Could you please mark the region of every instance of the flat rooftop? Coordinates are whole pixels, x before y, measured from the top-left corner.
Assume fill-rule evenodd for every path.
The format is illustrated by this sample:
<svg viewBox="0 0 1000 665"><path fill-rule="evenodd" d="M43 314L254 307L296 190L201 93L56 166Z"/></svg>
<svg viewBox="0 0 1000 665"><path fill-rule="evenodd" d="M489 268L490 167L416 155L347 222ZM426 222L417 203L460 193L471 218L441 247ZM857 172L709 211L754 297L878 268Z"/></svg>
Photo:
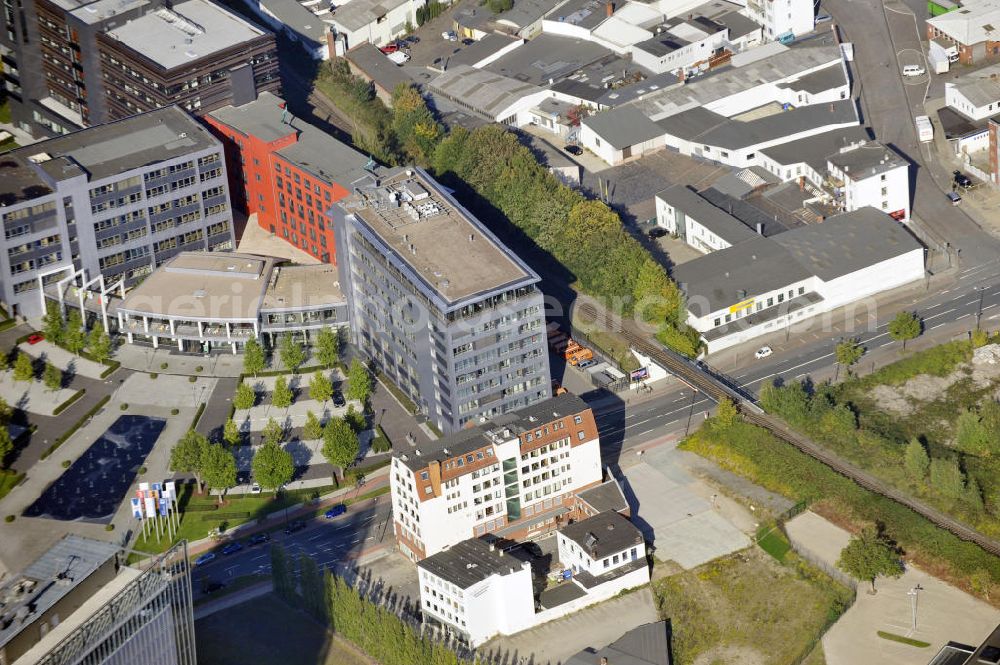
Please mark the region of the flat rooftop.
<svg viewBox="0 0 1000 665"><path fill-rule="evenodd" d="M74 0L56 0L56 4L69 12L75 17L87 24L95 24L111 17L131 10L149 4L149 0L96 0L92 2L78 2Z"/></svg>
<svg viewBox="0 0 1000 665"><path fill-rule="evenodd" d="M269 258L236 253L182 252L153 272L127 295L119 307L119 311L171 318L213 321L256 321L263 294L268 286L274 260Z"/></svg>
<svg viewBox="0 0 1000 665"><path fill-rule="evenodd" d="M536 85L485 69L478 69L468 65L460 65L452 67L432 80L428 85L432 90L462 103L494 121L497 116L529 94L542 93L542 89ZM515 50L526 48L522 46Z"/></svg>
<svg viewBox="0 0 1000 665"><path fill-rule="evenodd" d="M166 70L182 67L226 50L238 47L267 34L259 28L222 7L207 0L185 0L173 5L172 9L162 8L152 11L117 28L105 33L109 38L116 40L148 58Z"/></svg>
<svg viewBox="0 0 1000 665"><path fill-rule="evenodd" d="M366 176L369 158L316 127L288 113L282 107L286 104L283 99L269 92L263 92L253 101L240 106L228 106L207 114L219 122L248 136L254 136L266 142L272 142L294 134L298 138L295 142L277 151L279 155L330 184L336 183L347 189L356 181Z"/></svg>
<svg viewBox="0 0 1000 665"><path fill-rule="evenodd" d="M349 0L348 2L338 5L335 11L329 15L329 21L350 31L359 30L379 20L393 10L406 3L409 0Z"/></svg>
<svg viewBox="0 0 1000 665"><path fill-rule="evenodd" d="M495 548L485 540L473 538L456 543L446 550L437 553L418 562L417 566L463 590L494 575L504 576L520 571L526 564L513 556Z"/></svg>
<svg viewBox="0 0 1000 665"><path fill-rule="evenodd" d="M828 161L842 171L847 178L856 179L880 174L907 165L906 161L894 151L883 144L875 141L871 141L853 149L835 153L829 156Z"/></svg>
<svg viewBox="0 0 1000 665"><path fill-rule="evenodd" d="M118 553L120 549L117 545L70 534L64 537L20 573L9 578L0 589L0 597L3 601L0 612L0 648L6 644Z"/></svg>
<svg viewBox="0 0 1000 665"><path fill-rule="evenodd" d="M363 222L395 256L398 262L404 264L452 310L475 296L539 282L538 276L474 217L466 211L420 168L406 170L400 169L374 183L361 186L337 205Z"/></svg>
<svg viewBox="0 0 1000 665"><path fill-rule="evenodd" d="M785 166L793 164L804 163L808 165L818 172L823 173L827 166L827 158L843 149L869 140L869 133L865 128L858 126L854 127L842 128L762 149L761 152L779 164Z"/></svg>
<svg viewBox="0 0 1000 665"><path fill-rule="evenodd" d="M522 82L542 86L548 85L551 80L558 80L605 58L615 59L619 58L611 50L587 40L557 35L543 33L487 65L484 69Z"/></svg>
<svg viewBox="0 0 1000 665"><path fill-rule="evenodd" d="M322 305L340 304L344 302L344 296L338 280L337 267L329 264L316 264L318 265L278 266L274 268L260 306L262 310L274 310L312 308Z"/></svg>
<svg viewBox="0 0 1000 665"><path fill-rule="evenodd" d="M676 210L702 225L731 245L753 238L756 234L741 221L703 198L695 191L684 185L675 185L656 194L657 198L661 199Z"/></svg>
<svg viewBox="0 0 1000 665"><path fill-rule="evenodd" d="M0 201L7 204L39 197L51 191L49 179L58 181L84 174L89 175L89 182L98 180L221 145L207 129L178 107L171 106L117 121L84 129L17 149L0 156Z"/></svg>

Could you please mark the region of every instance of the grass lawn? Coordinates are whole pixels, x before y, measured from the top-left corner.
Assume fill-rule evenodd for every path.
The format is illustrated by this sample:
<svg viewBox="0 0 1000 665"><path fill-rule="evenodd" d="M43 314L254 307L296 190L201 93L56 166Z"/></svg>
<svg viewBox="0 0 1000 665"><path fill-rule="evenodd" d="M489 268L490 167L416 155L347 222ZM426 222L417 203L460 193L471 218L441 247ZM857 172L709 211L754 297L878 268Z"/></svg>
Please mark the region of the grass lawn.
<svg viewBox="0 0 1000 665"><path fill-rule="evenodd" d="M783 561L791 546L784 534L777 526L771 525L765 525L758 530L757 539L757 544L766 552L772 556L778 561Z"/></svg>
<svg viewBox="0 0 1000 665"><path fill-rule="evenodd" d="M174 542L182 538L192 541L207 537L213 529L218 528L223 532L252 519L257 519L273 512L299 504L312 498L333 491L336 487L330 486L283 492L276 498L271 493L252 495L234 495L227 498L225 504L218 509L218 497L207 494L195 495L193 484L186 484L181 487L178 503L181 510L181 522L173 541L165 537L147 539L140 537L134 548L142 552L155 553L163 552Z"/></svg>
<svg viewBox="0 0 1000 665"><path fill-rule="evenodd" d="M739 662L748 665L790 665L796 663L811 650L815 640L842 612L850 600L851 592L824 575L806 566L793 555L787 555L788 563L782 565L760 550L752 548L686 572L659 580L653 586L661 618L672 620L674 659L675 665L728 663Z"/></svg>
<svg viewBox="0 0 1000 665"><path fill-rule="evenodd" d="M266 595L214 614L195 623L198 665L243 665L250 663L257 665L378 665L352 645L328 632L308 616L291 608L272 595Z"/></svg>
<svg viewBox="0 0 1000 665"><path fill-rule="evenodd" d="M11 470L0 470L0 500L4 497L20 482L24 475Z"/></svg>
<svg viewBox="0 0 1000 665"><path fill-rule="evenodd" d="M825 655L821 643L818 643L808 657L803 661L802 665L826 665Z"/></svg>

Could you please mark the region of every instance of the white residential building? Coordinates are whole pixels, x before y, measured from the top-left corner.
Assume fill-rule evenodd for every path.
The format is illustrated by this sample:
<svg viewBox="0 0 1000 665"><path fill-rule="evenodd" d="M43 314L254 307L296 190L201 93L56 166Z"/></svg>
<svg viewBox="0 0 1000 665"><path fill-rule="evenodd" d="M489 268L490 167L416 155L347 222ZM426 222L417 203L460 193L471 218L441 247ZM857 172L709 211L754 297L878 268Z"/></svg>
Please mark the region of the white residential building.
<svg viewBox="0 0 1000 665"><path fill-rule="evenodd" d="M765 39L783 41L787 39L800 37L814 30L815 24L814 0L745 0L745 13L749 18L762 25Z"/></svg>
<svg viewBox="0 0 1000 665"><path fill-rule="evenodd" d="M467 539L417 562L422 608L425 621L443 628L476 647L496 635L510 635L566 615L614 596L625 590L646 584L650 581L645 544L640 531L625 517L615 511L606 511L566 526L557 533L559 568L565 570L562 581L535 596L533 574L530 563L505 553L485 539Z"/></svg>
<svg viewBox="0 0 1000 665"><path fill-rule="evenodd" d="M996 115L1000 112L1000 82L998 78L1000 74L1000 64L995 64L967 74L954 81L945 83L945 101L947 106L957 111L973 121L981 121Z"/></svg>
<svg viewBox="0 0 1000 665"><path fill-rule="evenodd" d="M904 227L877 209L866 207L769 237L756 237L676 266L673 276L687 295L688 323L700 332L711 353L767 333L778 331L807 319L876 294L924 278L924 248Z"/></svg>
<svg viewBox="0 0 1000 665"><path fill-rule="evenodd" d="M390 477L396 537L402 552L413 560L421 560L468 538L486 535L508 539L521 539L547 532L576 508L576 492L601 484L602 474L599 440L593 413L579 397L567 393L429 443L401 452L393 457Z"/></svg>
<svg viewBox="0 0 1000 665"><path fill-rule="evenodd" d="M691 19L678 20L674 19L657 28L656 36L631 46L631 52L635 63L655 73L660 73L677 70L683 71L690 67L703 65L707 68L710 59L724 49L729 44L729 32L728 28L705 17L699 16Z"/></svg>
<svg viewBox="0 0 1000 665"><path fill-rule="evenodd" d="M679 237L695 248L704 253L720 250L754 237L756 233L738 219L713 205L687 186L676 185L658 193L655 197L656 217L658 226Z"/></svg>
<svg viewBox="0 0 1000 665"><path fill-rule="evenodd" d="M329 23L340 39L346 40L345 48L350 49L366 41L377 46L381 46L405 34L408 26L416 25L416 9L425 4L424 0L351 0L330 11L329 16L324 16L322 20Z"/></svg>
<svg viewBox="0 0 1000 665"><path fill-rule="evenodd" d="M907 223L910 219L910 191L909 164L896 153L880 143L874 141L830 155L827 166L831 185L839 194L833 201L848 213L868 206L884 212L897 221Z"/></svg>

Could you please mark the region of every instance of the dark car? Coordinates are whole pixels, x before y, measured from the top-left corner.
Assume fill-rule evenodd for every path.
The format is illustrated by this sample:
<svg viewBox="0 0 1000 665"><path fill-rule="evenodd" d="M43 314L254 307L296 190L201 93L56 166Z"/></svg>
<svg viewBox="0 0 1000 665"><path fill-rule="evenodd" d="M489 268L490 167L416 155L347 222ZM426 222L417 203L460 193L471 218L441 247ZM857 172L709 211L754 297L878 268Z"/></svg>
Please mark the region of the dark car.
<svg viewBox="0 0 1000 665"><path fill-rule="evenodd" d="M291 534L301 530L305 528L306 526L305 522L301 520L294 520L287 525L284 531L287 534Z"/></svg>
<svg viewBox="0 0 1000 665"><path fill-rule="evenodd" d="M205 594L210 594L221 590L225 588L225 584L221 582L217 581L207 581L202 587L202 592Z"/></svg>
<svg viewBox="0 0 1000 665"><path fill-rule="evenodd" d="M472 44L476 41L470 38L467 38L462 40L462 44L467 46Z"/></svg>
<svg viewBox="0 0 1000 665"><path fill-rule="evenodd" d="M965 188L970 188L973 184L972 180L966 175L960 171L957 170L953 172L954 178L954 182L959 186Z"/></svg>
<svg viewBox="0 0 1000 665"><path fill-rule="evenodd" d="M420 42L420 38L415 35L410 35L405 38L405 41L411 44L416 44Z"/></svg>
<svg viewBox="0 0 1000 665"><path fill-rule="evenodd" d="M575 156L583 155L583 150L579 146L573 145L566 145L564 148L565 151Z"/></svg>
<svg viewBox="0 0 1000 665"><path fill-rule="evenodd" d="M346 513L346 505L342 503L333 506L324 513L326 519L332 519L340 515Z"/></svg>
<svg viewBox="0 0 1000 665"><path fill-rule="evenodd" d="M266 543L270 540L270 536L267 532L263 532L252 535L247 542L249 546L254 546L260 544Z"/></svg>
<svg viewBox="0 0 1000 665"><path fill-rule="evenodd" d="M343 395L340 391L335 391L332 396L332 400L335 407L343 407L346 405L346 401Z"/></svg>
<svg viewBox="0 0 1000 665"><path fill-rule="evenodd" d="M242 551L243 547L240 543L236 542L231 542L225 546L222 550L222 554L227 555L233 554Z"/></svg>
<svg viewBox="0 0 1000 665"><path fill-rule="evenodd" d="M648 236L653 239L659 238L667 235L667 230L661 227L654 227L648 231Z"/></svg>

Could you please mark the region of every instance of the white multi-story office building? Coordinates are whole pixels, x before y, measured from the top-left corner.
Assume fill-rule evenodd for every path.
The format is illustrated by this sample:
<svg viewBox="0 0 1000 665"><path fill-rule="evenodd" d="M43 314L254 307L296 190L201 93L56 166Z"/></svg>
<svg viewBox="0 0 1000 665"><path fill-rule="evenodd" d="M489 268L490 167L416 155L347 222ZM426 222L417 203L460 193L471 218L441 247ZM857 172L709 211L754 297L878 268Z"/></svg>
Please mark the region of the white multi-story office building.
<svg viewBox="0 0 1000 665"><path fill-rule="evenodd" d="M382 172L356 183L352 194L336 203L332 210L341 276L353 323L355 341L361 351L444 431L449 432L545 400L551 391L544 327L543 297L538 287L539 277L421 168Z"/></svg>
<svg viewBox="0 0 1000 665"><path fill-rule="evenodd" d="M400 451L393 458L390 477L396 537L402 552L417 561L471 537L487 536L507 540L520 540L549 531L577 511L576 492L598 485L602 479L599 439L592 411L578 396L567 393L469 429L465 429L421 447Z"/></svg>
<svg viewBox="0 0 1000 665"><path fill-rule="evenodd" d="M814 0L745 0L745 15L752 20L763 26L765 40L782 40L801 37L815 29L815 17Z"/></svg>

